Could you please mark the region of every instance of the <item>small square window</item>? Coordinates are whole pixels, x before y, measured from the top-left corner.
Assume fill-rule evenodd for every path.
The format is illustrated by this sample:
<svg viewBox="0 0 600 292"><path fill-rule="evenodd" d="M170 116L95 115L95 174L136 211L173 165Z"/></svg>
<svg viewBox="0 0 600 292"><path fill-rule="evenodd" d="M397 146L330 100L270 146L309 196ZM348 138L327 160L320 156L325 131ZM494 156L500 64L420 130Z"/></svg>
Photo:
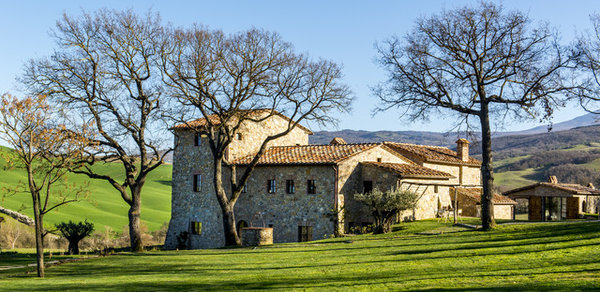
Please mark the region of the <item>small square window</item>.
<svg viewBox="0 0 600 292"><path fill-rule="evenodd" d="M243 136L242 133L237 133L236 136L237 140L242 140Z"/></svg>
<svg viewBox="0 0 600 292"><path fill-rule="evenodd" d="M196 235L200 235L202 231L202 222L198 222L192 221L191 224L191 228L192 234Z"/></svg>
<svg viewBox="0 0 600 292"><path fill-rule="evenodd" d="M286 180L286 193L289 194L294 194L295 192L295 187L294 180Z"/></svg>
<svg viewBox="0 0 600 292"><path fill-rule="evenodd" d="M275 193L277 190L276 185L276 181L275 179L271 179L267 181L267 189L268 193Z"/></svg>
<svg viewBox="0 0 600 292"><path fill-rule="evenodd" d="M194 145L197 146L201 146L202 144L202 135L198 133L195 133L194 141Z"/></svg>
<svg viewBox="0 0 600 292"><path fill-rule="evenodd" d="M373 182L371 181L363 181L363 193L368 193L372 192L373 188Z"/></svg>
<svg viewBox="0 0 600 292"><path fill-rule="evenodd" d="M380 157L378 157L377 160L377 162L382 162L382 158Z"/></svg>
<svg viewBox="0 0 600 292"><path fill-rule="evenodd" d="M307 180L307 193L310 194L316 194L316 187L315 180Z"/></svg>
<svg viewBox="0 0 600 292"><path fill-rule="evenodd" d="M202 188L201 189L202 183L202 178L201 174L194 174L193 177L193 191L196 192L200 192Z"/></svg>

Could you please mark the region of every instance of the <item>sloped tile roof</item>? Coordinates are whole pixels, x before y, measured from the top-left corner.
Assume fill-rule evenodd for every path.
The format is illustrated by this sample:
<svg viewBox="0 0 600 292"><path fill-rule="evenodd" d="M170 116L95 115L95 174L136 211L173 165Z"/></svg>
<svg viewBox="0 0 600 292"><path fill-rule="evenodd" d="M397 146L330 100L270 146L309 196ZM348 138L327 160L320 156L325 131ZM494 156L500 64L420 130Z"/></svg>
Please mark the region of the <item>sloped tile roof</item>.
<svg viewBox="0 0 600 292"><path fill-rule="evenodd" d="M267 165L283 165L312 164L334 164L346 159L361 152L377 147L382 144L372 143L366 143L364 144L323 145L310 145L288 146L276 146L268 148L259 160L258 164ZM233 164L246 165L250 163L255 155L249 155L233 161Z"/></svg>
<svg viewBox="0 0 600 292"><path fill-rule="evenodd" d="M482 165L480 161L471 157L470 156L468 161L463 161L459 159L456 152L445 147L438 146L422 145L392 142L384 142L385 145L405 156L411 159L419 160L423 162L437 162L455 164L478 166Z"/></svg>
<svg viewBox="0 0 600 292"><path fill-rule="evenodd" d="M540 186L544 186L556 189L570 193L576 195L593 195L600 196L600 190L593 188L584 186L577 184L558 183L542 182L538 183L511 190L503 193L505 195L511 195L523 191L535 188Z"/></svg>
<svg viewBox="0 0 600 292"><path fill-rule="evenodd" d="M476 202L474 203L481 204L481 195L483 191L482 188L457 188L453 188L450 192L450 195L453 201L453 190L455 189L457 191L457 195L460 196L465 197L470 200ZM500 194L494 193L492 200L493 204L502 205L516 205L517 202L506 196Z"/></svg>
<svg viewBox="0 0 600 292"><path fill-rule="evenodd" d="M361 164L369 166L377 167L397 174L402 177L409 178L441 178L448 179L453 177L452 175L444 172L413 164L385 163L387 162L361 162Z"/></svg>
<svg viewBox="0 0 600 292"><path fill-rule="evenodd" d="M176 125L171 128L177 130L187 129L194 128L200 128L204 127L208 125L207 118L201 118ZM208 120L214 125L218 125L222 122L217 114L213 114L208 116ZM250 110L251 114L269 113L272 111L269 109L259 109L255 110ZM309 129L299 124L296 125L296 126L311 135L314 134ZM274 110L273 114L281 117L289 121L290 118Z"/></svg>

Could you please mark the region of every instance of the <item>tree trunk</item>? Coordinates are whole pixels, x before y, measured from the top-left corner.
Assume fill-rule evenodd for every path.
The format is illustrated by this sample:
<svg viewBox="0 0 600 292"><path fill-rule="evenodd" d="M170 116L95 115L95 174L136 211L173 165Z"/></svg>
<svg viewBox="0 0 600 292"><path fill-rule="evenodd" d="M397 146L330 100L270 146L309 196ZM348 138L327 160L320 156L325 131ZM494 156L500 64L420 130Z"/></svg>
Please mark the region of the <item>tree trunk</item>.
<svg viewBox="0 0 600 292"><path fill-rule="evenodd" d="M69 240L69 242L68 251L70 255L78 255L80 254L78 246L79 240Z"/></svg>
<svg viewBox="0 0 600 292"><path fill-rule="evenodd" d="M43 242L43 216L41 213L40 209L39 194L32 194L34 211L35 231L36 244L37 264L37 273L38 277L44 277L45 274L44 269L44 254L43 247L44 249Z"/></svg>
<svg viewBox="0 0 600 292"><path fill-rule="evenodd" d="M139 252L143 251L143 247L141 227L140 223L141 207L141 187L132 187L132 203L128 212L129 222L129 227L130 243L131 251L135 252Z"/></svg>
<svg viewBox="0 0 600 292"><path fill-rule="evenodd" d="M483 230L489 230L496 226L495 225L493 210L493 204L492 200L493 194L493 166L492 164L493 160L491 136L491 132L489 118L488 104L482 101L481 106L481 113L480 117L481 127L482 155L481 177L483 190L481 200L481 217Z"/></svg>
<svg viewBox="0 0 600 292"><path fill-rule="evenodd" d="M241 240L237 233L235 219L235 215L233 211L233 207L227 208L223 211L223 219L225 238L225 246L241 245Z"/></svg>
<svg viewBox="0 0 600 292"><path fill-rule="evenodd" d="M219 203L222 211L223 221L223 226L225 241L225 246L241 245L241 240L237 233L236 226L234 210L234 204L231 203L228 198L223 187L222 172L222 159L215 159L214 167L213 184L217 197Z"/></svg>

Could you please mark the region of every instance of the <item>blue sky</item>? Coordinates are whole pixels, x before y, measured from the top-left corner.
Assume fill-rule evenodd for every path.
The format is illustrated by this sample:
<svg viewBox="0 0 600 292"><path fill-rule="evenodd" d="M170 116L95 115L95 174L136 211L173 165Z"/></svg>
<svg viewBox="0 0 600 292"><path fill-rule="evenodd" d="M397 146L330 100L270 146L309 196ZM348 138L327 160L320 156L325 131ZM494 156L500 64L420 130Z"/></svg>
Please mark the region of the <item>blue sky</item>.
<svg viewBox="0 0 600 292"><path fill-rule="evenodd" d="M7 92L22 94L14 78L22 72L23 64L30 58L50 55L54 45L48 33L62 14L77 15L83 10L92 11L102 7L118 9L133 9L141 14L151 9L160 13L164 21L180 26L198 23L227 32L235 32L253 27L276 31L287 41L292 42L298 51L307 53L314 57L326 58L343 64L346 83L350 85L357 98L351 115L339 115L341 122L336 129L375 130L414 130L443 131L450 130L449 124L454 120L433 116L430 122L409 123L398 119L398 112L391 111L371 118L371 112L377 100L371 94L369 88L384 79L384 73L374 62L375 54L374 43L385 39L393 34L402 35L411 29L416 18L438 13L443 9L451 9L475 1L446 1L440 0L414 1L240 1L15 1L0 0L0 41L0 93ZM591 29L589 18L590 13L600 13L600 1L539 1L521 0L501 2L506 8L523 10L535 21L547 21L559 29L565 43L572 40L576 33ZM554 121L559 123L585 113L573 105L557 111ZM538 125L532 122L507 124L505 130L519 130Z"/></svg>

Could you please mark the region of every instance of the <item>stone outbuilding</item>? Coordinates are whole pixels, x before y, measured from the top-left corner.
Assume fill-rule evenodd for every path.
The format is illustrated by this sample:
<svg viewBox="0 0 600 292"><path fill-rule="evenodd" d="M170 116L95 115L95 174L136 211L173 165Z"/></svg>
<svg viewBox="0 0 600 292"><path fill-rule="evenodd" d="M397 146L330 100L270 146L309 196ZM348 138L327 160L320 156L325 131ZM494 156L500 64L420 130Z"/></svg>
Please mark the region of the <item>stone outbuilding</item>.
<svg viewBox="0 0 600 292"><path fill-rule="evenodd" d="M450 191L453 203L455 193L456 191L456 204L458 209L463 213L459 215L470 217L481 217L481 198L483 189L478 187L473 188L453 187ZM494 193L492 199L494 210L493 214L495 219L514 219L515 213L515 207L517 202L501 194Z"/></svg>
<svg viewBox="0 0 600 292"><path fill-rule="evenodd" d="M274 243L314 240L330 236L337 232L347 232L353 227L370 224L374 221L362 204L354 200L354 194L370 191L375 188L386 190L397 188L412 190L421 194L418 207L404 215L411 219L434 218L438 213L440 206L451 206L450 187L481 187L479 171L480 162L468 156L468 141L462 139L457 142L459 153L444 147L387 142L375 143L348 144L341 138L336 138L326 145L308 145L308 136L312 134L306 127L297 127L288 134L272 141L259 160L234 208L237 227L272 227ZM172 198L172 214L165 244L165 248L176 248L181 240L185 240L188 248L211 248L224 246L223 224L220 207L214 194L212 160L206 136L201 133L207 122L203 118L173 127L176 144L173 161ZM264 119L249 120L241 125L227 151L227 162L224 166L223 183L230 184L233 165L239 177L250 162L265 137L279 131L289 123L289 119L283 115L277 114ZM211 117L211 123L219 123L218 119Z"/></svg>
<svg viewBox="0 0 600 292"><path fill-rule="evenodd" d="M592 185L586 187L578 184L559 183L555 176L551 176L548 182L541 182L504 192L505 195L515 200L521 204L527 209L528 215L528 220L539 221L553 221L569 219L576 219L581 217L583 213L598 213L600 206L600 190L595 189Z"/></svg>

